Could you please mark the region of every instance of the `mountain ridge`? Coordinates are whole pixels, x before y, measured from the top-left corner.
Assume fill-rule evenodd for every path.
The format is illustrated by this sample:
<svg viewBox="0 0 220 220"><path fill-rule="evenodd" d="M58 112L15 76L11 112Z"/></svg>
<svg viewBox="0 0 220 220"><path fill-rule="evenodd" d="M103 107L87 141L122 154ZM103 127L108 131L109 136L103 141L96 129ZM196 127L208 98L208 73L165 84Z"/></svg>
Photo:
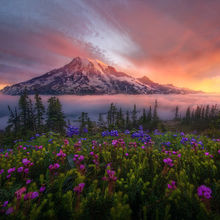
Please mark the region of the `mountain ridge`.
<svg viewBox="0 0 220 220"><path fill-rule="evenodd" d="M104 63L98 60L93 60L79 57L75 57L72 61L60 68L52 70L42 75L23 82L8 86L1 90L2 94L13 95L21 95L26 88L28 94L34 94L37 90L39 94L48 95L63 95L67 94L78 95L91 95L114 94L181 94L198 93L195 91L176 87L172 85L163 85L152 81L146 76L136 78L126 73L119 71L115 68Z"/></svg>

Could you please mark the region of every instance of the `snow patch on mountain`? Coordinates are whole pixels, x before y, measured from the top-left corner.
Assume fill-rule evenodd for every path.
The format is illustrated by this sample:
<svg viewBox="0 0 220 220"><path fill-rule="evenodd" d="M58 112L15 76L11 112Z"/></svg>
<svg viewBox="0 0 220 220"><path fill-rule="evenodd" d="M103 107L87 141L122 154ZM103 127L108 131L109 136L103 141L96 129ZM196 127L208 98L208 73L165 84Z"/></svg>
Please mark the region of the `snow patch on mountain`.
<svg viewBox="0 0 220 220"><path fill-rule="evenodd" d="M24 82L19 83L14 85L5 87L2 91L4 94L13 95L18 95L22 94L26 87L28 94L33 94L37 91L41 94L59 95L68 94L82 95L113 94L178 94L195 93L195 91L185 89L181 89L171 85L161 85L152 81L147 77L137 78L137 79L131 76L126 73L118 71L113 67L109 66L98 60L94 60L85 58L76 57L69 63L63 67L51 71L47 73Z"/></svg>

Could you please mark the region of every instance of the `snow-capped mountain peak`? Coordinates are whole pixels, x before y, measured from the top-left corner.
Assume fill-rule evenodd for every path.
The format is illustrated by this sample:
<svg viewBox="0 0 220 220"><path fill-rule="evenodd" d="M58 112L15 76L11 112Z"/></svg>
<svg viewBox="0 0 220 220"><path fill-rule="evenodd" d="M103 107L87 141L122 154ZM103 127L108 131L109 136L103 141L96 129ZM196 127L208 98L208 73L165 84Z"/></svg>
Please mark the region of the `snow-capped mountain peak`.
<svg viewBox="0 0 220 220"><path fill-rule="evenodd" d="M79 95L112 94L151 94L158 93L167 94L172 93L181 94L188 93L192 93L195 91L187 90L183 90L173 86L174 87L159 84L152 81L146 77L139 78L137 79L123 72L118 71L113 67L106 64L98 60L76 57L69 63L59 69L55 69L47 73L40 76L21 83L6 87L1 91L5 94L14 95L21 95L26 87L28 94L33 94L37 91L41 94L74 94Z"/></svg>

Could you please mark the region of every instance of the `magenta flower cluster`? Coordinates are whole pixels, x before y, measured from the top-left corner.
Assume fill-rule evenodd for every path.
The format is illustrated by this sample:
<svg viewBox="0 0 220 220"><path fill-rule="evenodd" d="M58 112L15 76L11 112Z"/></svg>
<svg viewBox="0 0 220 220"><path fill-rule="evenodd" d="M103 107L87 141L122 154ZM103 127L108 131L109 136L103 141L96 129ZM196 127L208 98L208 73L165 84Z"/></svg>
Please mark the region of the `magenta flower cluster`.
<svg viewBox="0 0 220 220"><path fill-rule="evenodd" d="M62 158L66 157L66 155L62 150L61 148L59 153L57 153L57 157L64 157Z"/></svg>
<svg viewBox="0 0 220 220"><path fill-rule="evenodd" d="M176 182L172 180L170 184L168 184L168 189L174 190L175 188L176 190Z"/></svg>
<svg viewBox="0 0 220 220"><path fill-rule="evenodd" d="M80 164L81 164L84 159L84 156L82 155L75 154L73 160L75 163L79 165Z"/></svg>
<svg viewBox="0 0 220 220"><path fill-rule="evenodd" d="M6 178L9 179L10 178L12 173L16 171L14 170L17 168L14 167L9 169L8 168L8 172L7 170L8 174Z"/></svg>
<svg viewBox="0 0 220 220"><path fill-rule="evenodd" d="M114 182L118 179L117 178L115 175L115 171L110 169L107 169L107 176L108 174L107 178L106 176L102 178L104 180L110 182Z"/></svg>
<svg viewBox="0 0 220 220"><path fill-rule="evenodd" d="M210 199L211 197L212 190L208 187L204 185L202 185L197 188L197 193L199 197L203 198Z"/></svg>
<svg viewBox="0 0 220 220"><path fill-rule="evenodd" d="M75 154L73 160L76 164L76 165L81 172L84 172L85 168L85 165L81 163L84 161L84 156L82 155Z"/></svg>
<svg viewBox="0 0 220 220"><path fill-rule="evenodd" d="M213 154L212 156L209 152L205 152L205 155L210 157L213 158Z"/></svg>
<svg viewBox="0 0 220 220"><path fill-rule="evenodd" d="M49 169L51 172L56 170L61 166L57 163L53 164L51 164L49 165Z"/></svg>
<svg viewBox="0 0 220 220"><path fill-rule="evenodd" d="M174 165L173 162L174 161L170 158L167 158L163 160L164 163L171 167Z"/></svg>
<svg viewBox="0 0 220 220"><path fill-rule="evenodd" d="M93 158L93 162L96 166L97 168L99 166L98 155L93 152L90 152L90 155L93 156L94 160Z"/></svg>
<svg viewBox="0 0 220 220"><path fill-rule="evenodd" d="M85 184L86 183L80 183L78 186L74 187L74 192L78 193L76 194L81 194L84 188Z"/></svg>

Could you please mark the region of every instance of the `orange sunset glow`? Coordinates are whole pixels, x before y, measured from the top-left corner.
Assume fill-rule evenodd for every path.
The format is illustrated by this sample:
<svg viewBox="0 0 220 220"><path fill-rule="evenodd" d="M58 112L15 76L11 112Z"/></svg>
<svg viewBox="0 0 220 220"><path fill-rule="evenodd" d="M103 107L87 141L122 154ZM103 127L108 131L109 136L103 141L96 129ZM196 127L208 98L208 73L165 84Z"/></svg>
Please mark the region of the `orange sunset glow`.
<svg viewBox="0 0 220 220"><path fill-rule="evenodd" d="M220 22L220 4L219 0L206 1L202 0L196 1L171 0L163 1L116 0L106 1L94 0L55 2L29 1L27 5L24 1L15 0L13 6L7 1L0 7L0 18L1 22L0 33L0 90L5 86L24 81L40 75L52 69L61 67L77 56L87 57L89 59L96 59L103 63L117 67L117 69L128 73L135 77L147 76L154 81L163 84L172 84L176 86L209 92L220 92Z"/></svg>

